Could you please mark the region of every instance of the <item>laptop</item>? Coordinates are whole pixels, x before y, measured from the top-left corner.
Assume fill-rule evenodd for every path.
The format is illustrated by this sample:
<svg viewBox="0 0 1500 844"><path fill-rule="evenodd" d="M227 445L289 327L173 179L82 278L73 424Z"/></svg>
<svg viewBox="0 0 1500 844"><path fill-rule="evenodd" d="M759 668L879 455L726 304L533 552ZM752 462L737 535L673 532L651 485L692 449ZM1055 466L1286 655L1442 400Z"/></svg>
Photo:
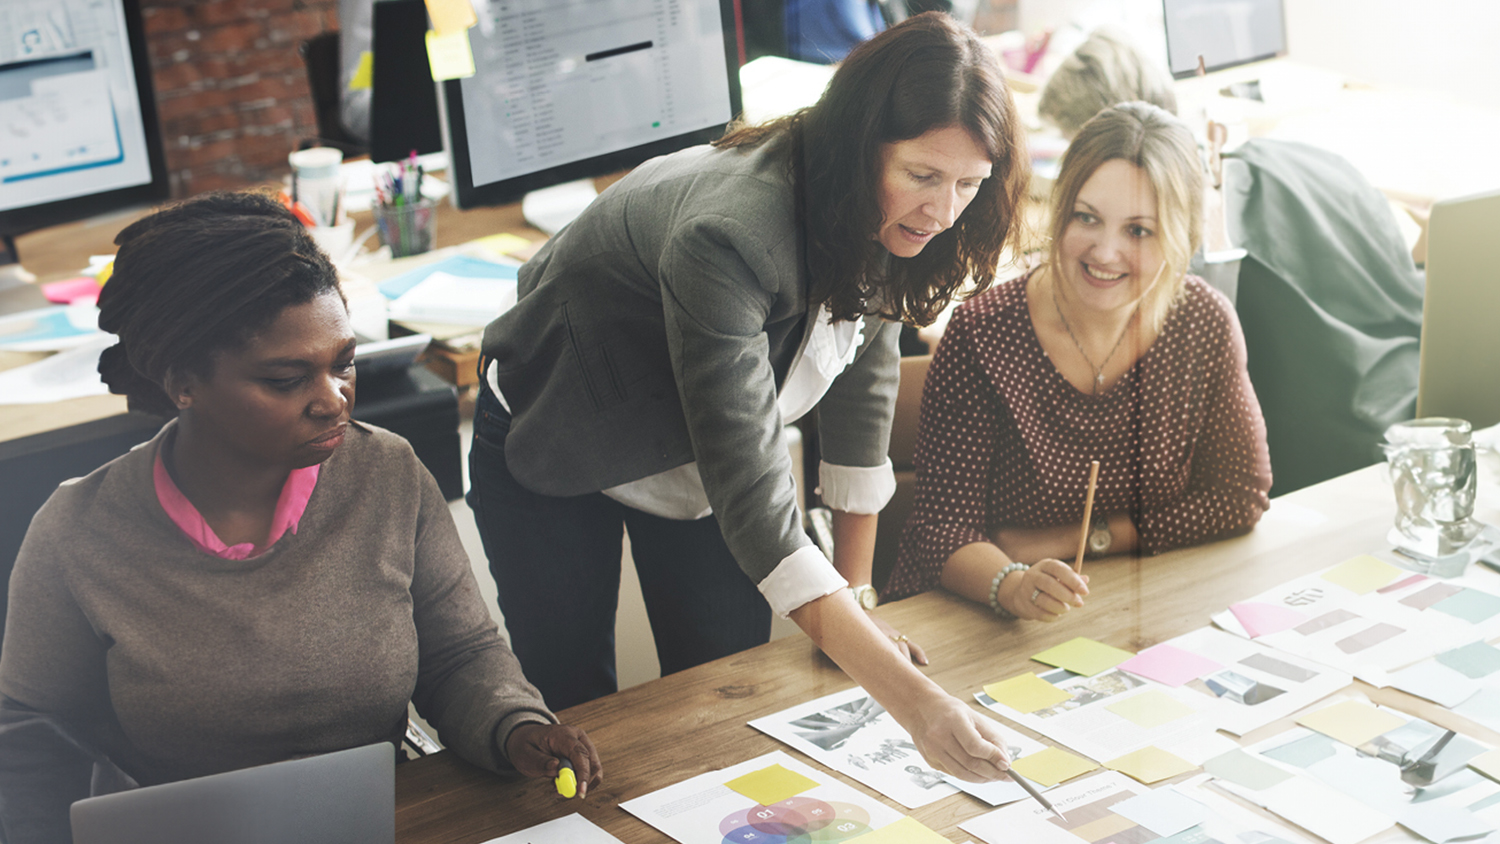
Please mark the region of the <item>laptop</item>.
<svg viewBox="0 0 1500 844"><path fill-rule="evenodd" d="M1500 423L1500 289L1500 264L1495 257L1495 245L1500 239L1500 191L1437 202L1432 207L1429 223L1417 415L1453 417L1467 420L1477 429Z"/></svg>
<svg viewBox="0 0 1500 844"><path fill-rule="evenodd" d="M70 808L74 844L346 844L394 844L394 779L395 749L391 743L379 743L314 757L304 758L80 800Z"/></svg>

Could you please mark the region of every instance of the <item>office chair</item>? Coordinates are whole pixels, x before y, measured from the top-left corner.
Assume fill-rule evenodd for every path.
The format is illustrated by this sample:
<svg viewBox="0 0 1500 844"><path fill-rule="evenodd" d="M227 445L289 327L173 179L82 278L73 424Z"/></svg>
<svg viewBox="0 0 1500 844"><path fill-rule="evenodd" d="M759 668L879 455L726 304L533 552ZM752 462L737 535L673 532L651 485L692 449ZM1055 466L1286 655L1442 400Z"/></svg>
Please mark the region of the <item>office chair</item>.
<svg viewBox="0 0 1500 844"><path fill-rule="evenodd" d="M303 139L299 144L299 150L315 146L327 146L339 149L346 158L368 154L367 148L345 128L340 117L341 103L341 65L339 31L335 30L314 36L301 44L298 50L306 66L310 93L313 101L318 130L318 138Z"/></svg>

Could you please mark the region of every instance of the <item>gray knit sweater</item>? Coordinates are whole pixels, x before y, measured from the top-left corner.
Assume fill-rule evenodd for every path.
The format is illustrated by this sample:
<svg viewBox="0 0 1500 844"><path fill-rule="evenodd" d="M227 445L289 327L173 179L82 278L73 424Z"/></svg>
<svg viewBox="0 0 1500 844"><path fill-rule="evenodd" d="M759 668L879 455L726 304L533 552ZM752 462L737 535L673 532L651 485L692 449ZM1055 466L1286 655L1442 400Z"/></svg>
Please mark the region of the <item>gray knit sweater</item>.
<svg viewBox="0 0 1500 844"><path fill-rule="evenodd" d="M409 699L438 730L445 744L469 761L494 771L510 769L502 749L510 730L527 721L554 721L499 634L484 605L445 502L435 483L404 440L383 430L354 423L342 446L325 464L296 534L287 534L263 555L244 561L223 560L196 550L157 502L152 479L153 459L167 431L88 476L62 485L34 519L14 567L0 671L0 838L12 844L68 839L68 803L87 795L91 765L61 734L106 757L143 785L176 780L383 741L400 742ZM41 719L61 730L16 728Z"/></svg>

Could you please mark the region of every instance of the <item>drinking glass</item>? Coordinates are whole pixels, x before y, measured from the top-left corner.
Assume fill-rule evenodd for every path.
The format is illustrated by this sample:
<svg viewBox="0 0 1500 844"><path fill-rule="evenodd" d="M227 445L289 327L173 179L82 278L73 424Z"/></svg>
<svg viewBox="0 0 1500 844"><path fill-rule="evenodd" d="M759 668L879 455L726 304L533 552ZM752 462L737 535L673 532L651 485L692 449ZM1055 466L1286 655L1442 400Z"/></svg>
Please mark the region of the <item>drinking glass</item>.
<svg viewBox="0 0 1500 844"><path fill-rule="evenodd" d="M1384 447L1398 509L1390 541L1402 549L1436 561L1452 558L1460 573L1468 558L1462 553L1484 527L1473 519L1477 480L1476 458L1470 423L1462 419L1430 417L1395 424L1386 430Z"/></svg>

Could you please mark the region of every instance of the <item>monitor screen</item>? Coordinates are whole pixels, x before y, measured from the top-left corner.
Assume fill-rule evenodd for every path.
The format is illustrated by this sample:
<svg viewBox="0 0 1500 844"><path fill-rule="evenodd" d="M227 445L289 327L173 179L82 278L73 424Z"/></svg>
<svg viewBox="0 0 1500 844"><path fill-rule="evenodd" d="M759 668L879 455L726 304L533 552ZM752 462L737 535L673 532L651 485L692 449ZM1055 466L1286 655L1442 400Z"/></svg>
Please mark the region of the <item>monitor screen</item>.
<svg viewBox="0 0 1500 844"><path fill-rule="evenodd" d="M1208 72L1286 54L1286 43L1282 0L1163 0L1169 66L1174 77L1179 79L1195 75L1201 54Z"/></svg>
<svg viewBox="0 0 1500 844"><path fill-rule="evenodd" d="M403 160L413 151L420 155L442 152L443 147L435 86L431 77L425 41L429 15L423 0L383 0L374 4L372 24L372 86L370 108L370 157L375 162Z"/></svg>
<svg viewBox="0 0 1500 844"><path fill-rule="evenodd" d="M167 196L167 180L137 0L7 0L0 16L0 136L6 138L0 148L0 234L8 236L134 204L157 200Z"/></svg>
<svg viewBox="0 0 1500 844"><path fill-rule="evenodd" d="M741 108L732 0L490 0L491 25L469 29L477 74L444 83L445 129L456 201L460 207L509 203L536 189L631 167L651 157L714 139Z"/></svg>

